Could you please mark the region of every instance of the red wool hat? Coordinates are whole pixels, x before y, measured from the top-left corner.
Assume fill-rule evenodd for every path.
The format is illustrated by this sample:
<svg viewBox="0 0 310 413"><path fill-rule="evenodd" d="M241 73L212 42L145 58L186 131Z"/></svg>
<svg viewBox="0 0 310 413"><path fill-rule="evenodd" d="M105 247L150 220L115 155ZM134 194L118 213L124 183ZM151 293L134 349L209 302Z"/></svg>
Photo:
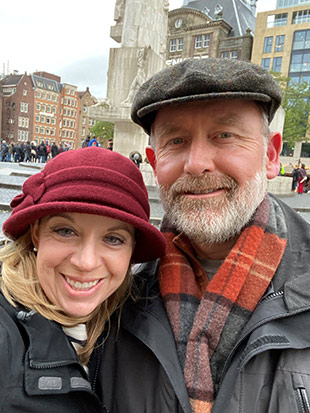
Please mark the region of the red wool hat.
<svg viewBox="0 0 310 413"><path fill-rule="evenodd" d="M11 203L12 211L11 216L3 223L3 231L10 239L16 239L25 233L30 225L40 218L62 212L75 212L106 216L129 223L139 230L136 239L136 245L133 257L134 262L145 262L159 257L165 253L165 240L159 230L149 223L150 211L148 200L148 195L141 172L132 161L118 153L98 147L89 147L61 153L47 163L43 170L27 179L22 186L23 193L15 197Z"/></svg>

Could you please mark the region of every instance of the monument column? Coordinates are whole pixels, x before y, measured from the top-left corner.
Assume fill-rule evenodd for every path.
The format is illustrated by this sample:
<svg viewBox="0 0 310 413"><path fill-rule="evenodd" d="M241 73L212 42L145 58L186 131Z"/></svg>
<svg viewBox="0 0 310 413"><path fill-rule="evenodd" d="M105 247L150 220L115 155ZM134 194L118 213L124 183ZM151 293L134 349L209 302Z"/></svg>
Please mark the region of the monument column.
<svg viewBox="0 0 310 413"><path fill-rule="evenodd" d="M110 49L107 90L107 99L90 109L91 116L98 120L112 121L115 125L114 136L114 150L128 156L133 151L139 151L144 159L145 155L145 148L148 143L148 137L141 128L134 124L130 118L130 109L135 93L144 81L160 70L165 67L166 53L166 44L168 20L168 11L169 5L167 0L116 0L114 18L116 24L111 27L111 37L119 43L122 47Z"/></svg>

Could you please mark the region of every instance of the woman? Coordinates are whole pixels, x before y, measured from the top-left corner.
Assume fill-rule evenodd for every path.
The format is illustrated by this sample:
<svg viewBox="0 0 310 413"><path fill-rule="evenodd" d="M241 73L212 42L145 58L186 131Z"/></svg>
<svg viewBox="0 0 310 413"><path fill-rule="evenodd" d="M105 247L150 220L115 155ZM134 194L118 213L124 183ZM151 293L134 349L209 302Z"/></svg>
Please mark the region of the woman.
<svg viewBox="0 0 310 413"><path fill-rule="evenodd" d="M307 174L305 168L305 164L302 164L300 168L299 169L298 182L297 193L299 194L303 194L304 190L304 184L307 179Z"/></svg>
<svg viewBox="0 0 310 413"><path fill-rule="evenodd" d="M117 153L97 147L90 147L62 153L50 161L41 172L29 178L23 185L23 193L14 198L11 204L13 210L11 216L4 223L3 230L13 241L0 250L2 269L0 303L0 364L2 373L0 380L0 412L106 412L101 396L95 393L98 365L95 354L99 352L99 337L105 327L109 331L109 318L116 308L120 308L130 294L132 282L130 267L133 262L143 262L162 255L166 244L159 231L149 223L149 208L147 192L140 172L130 160Z"/></svg>

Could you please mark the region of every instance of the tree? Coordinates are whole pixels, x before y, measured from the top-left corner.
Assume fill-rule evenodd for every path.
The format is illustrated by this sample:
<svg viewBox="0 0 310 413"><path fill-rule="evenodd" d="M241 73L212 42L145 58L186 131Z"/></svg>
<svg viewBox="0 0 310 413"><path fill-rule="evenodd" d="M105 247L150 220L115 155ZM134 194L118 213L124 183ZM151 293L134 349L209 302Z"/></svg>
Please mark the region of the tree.
<svg viewBox="0 0 310 413"><path fill-rule="evenodd" d="M113 139L114 133L114 123L110 122L101 121L97 121L95 125L90 129L91 134L92 134L98 138L100 145L105 146L106 142L110 139Z"/></svg>
<svg viewBox="0 0 310 413"><path fill-rule="evenodd" d="M310 86L308 82L302 81L299 83L294 82L289 78L284 76L279 73L271 73L279 83L283 93L283 97L282 106L285 111L285 117L283 133L283 140L287 142L289 146L293 146L296 141L303 141L310 130L309 116L310 110Z"/></svg>
<svg viewBox="0 0 310 413"><path fill-rule="evenodd" d="M309 116L310 110L310 86L308 82L303 81L298 84L295 82L289 82L286 88L282 105L285 111L285 120L283 132L283 139L292 145L295 142L304 140L310 130Z"/></svg>

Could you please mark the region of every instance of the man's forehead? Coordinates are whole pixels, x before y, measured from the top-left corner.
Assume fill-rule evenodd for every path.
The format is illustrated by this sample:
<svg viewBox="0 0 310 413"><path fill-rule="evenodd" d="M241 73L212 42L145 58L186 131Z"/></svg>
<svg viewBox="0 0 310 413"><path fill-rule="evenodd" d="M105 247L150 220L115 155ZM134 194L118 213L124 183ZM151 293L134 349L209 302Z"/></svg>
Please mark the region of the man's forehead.
<svg viewBox="0 0 310 413"><path fill-rule="evenodd" d="M213 123L219 124L226 126L237 123L246 118L247 114L246 108L252 111L254 107L260 117L261 112L258 105L254 101L250 101L237 99L222 100L218 100L205 102L192 102L161 108L157 113L152 128L153 132L159 137L164 134L168 134L176 132L182 128L186 128L187 124L183 118L187 113L197 109L204 111L203 115L207 118L208 114L208 109L212 110L211 119ZM213 110L214 106L221 107L221 111ZM242 110L240 110L240 102L242 105Z"/></svg>

